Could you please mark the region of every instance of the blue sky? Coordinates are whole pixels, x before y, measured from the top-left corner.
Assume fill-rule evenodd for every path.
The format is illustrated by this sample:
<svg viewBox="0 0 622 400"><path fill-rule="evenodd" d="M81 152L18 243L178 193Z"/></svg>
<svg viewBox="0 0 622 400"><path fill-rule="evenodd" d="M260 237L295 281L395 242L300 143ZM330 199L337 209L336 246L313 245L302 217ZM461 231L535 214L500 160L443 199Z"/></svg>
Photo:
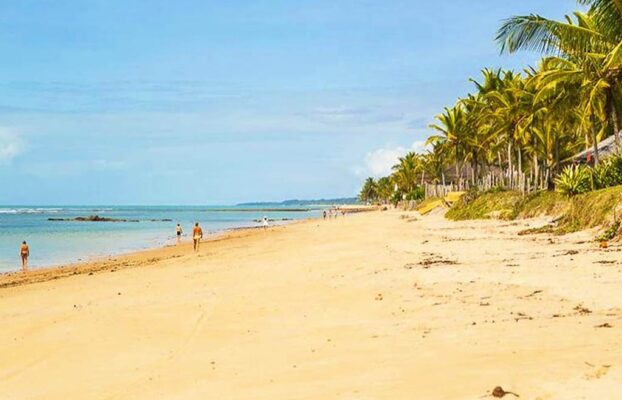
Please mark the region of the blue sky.
<svg viewBox="0 0 622 400"><path fill-rule="evenodd" d="M382 174L397 155L417 146L430 133L427 127L436 113L470 90L469 77L477 77L482 67L522 68L538 58L533 54L500 57L493 39L501 20L512 15L535 13L557 18L578 8L572 0L315 1L245 1L19 0L0 4L0 173L0 204L225 204L245 201L354 196L365 176Z"/></svg>

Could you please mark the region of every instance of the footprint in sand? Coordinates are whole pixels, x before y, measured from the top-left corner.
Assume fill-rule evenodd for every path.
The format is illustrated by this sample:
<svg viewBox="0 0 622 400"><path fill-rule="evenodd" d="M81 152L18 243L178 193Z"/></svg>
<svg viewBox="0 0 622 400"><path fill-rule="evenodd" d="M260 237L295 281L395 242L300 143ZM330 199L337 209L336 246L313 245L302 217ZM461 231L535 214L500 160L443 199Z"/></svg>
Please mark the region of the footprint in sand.
<svg viewBox="0 0 622 400"><path fill-rule="evenodd" d="M599 379L607 374L608 372L611 367L611 365L605 365L597 366L587 363L585 363L593 369L585 374L585 378L588 380L594 380Z"/></svg>

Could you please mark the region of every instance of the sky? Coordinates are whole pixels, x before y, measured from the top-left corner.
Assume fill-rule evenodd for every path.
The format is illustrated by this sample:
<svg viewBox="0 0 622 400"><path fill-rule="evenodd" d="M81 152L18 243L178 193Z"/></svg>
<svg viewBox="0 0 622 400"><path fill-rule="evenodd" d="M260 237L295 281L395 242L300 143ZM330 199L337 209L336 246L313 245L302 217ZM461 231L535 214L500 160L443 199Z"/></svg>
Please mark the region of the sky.
<svg viewBox="0 0 622 400"><path fill-rule="evenodd" d="M518 70L537 61L538 54L500 55L493 38L503 18L534 13L558 19L578 8L574 0L529 0L345 1L333 0L307 1L19 0L0 4L0 205L86 204L230 204L254 201L355 196L366 176L383 176L399 156L412 149L420 151L435 115L472 89L468 77L477 78L483 67L503 67Z"/></svg>

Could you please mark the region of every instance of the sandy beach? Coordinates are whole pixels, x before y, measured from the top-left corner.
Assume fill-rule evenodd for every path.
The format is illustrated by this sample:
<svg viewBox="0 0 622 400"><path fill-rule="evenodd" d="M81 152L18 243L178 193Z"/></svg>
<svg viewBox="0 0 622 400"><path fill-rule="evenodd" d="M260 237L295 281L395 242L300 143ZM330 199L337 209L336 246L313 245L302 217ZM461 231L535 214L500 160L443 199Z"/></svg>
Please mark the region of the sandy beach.
<svg viewBox="0 0 622 400"><path fill-rule="evenodd" d="M425 217L399 211L376 212L346 216L335 221L312 220L264 230L238 231L203 244L200 254L193 254L189 244L144 252L83 265L0 277L0 348L0 399L475 399L487 397L496 385L520 395L522 399L616 399L622 388L622 279L619 244L599 250L590 231L561 237L543 235L519 236L518 231L541 224L544 220L449 222L439 215Z"/></svg>

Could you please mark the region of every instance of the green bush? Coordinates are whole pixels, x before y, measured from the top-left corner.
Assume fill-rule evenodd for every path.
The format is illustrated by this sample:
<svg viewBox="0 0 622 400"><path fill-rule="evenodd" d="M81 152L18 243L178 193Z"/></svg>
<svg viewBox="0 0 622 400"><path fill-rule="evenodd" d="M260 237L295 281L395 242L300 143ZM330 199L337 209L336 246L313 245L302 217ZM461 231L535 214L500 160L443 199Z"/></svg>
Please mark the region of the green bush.
<svg viewBox="0 0 622 400"><path fill-rule="evenodd" d="M417 186L417 187L406 195L406 200L422 200L425 196L425 189L421 186Z"/></svg>
<svg viewBox="0 0 622 400"><path fill-rule="evenodd" d="M608 241L614 239L617 234L619 230L621 224L619 220L616 220L598 237L597 238L598 241Z"/></svg>
<svg viewBox="0 0 622 400"><path fill-rule="evenodd" d="M611 156L592 169L593 189L600 189L615 186L622 184L622 154L618 153Z"/></svg>
<svg viewBox="0 0 622 400"><path fill-rule="evenodd" d="M556 179L555 182L557 191L567 196L573 196L590 191L592 188L592 172L590 168L583 165L567 166Z"/></svg>

